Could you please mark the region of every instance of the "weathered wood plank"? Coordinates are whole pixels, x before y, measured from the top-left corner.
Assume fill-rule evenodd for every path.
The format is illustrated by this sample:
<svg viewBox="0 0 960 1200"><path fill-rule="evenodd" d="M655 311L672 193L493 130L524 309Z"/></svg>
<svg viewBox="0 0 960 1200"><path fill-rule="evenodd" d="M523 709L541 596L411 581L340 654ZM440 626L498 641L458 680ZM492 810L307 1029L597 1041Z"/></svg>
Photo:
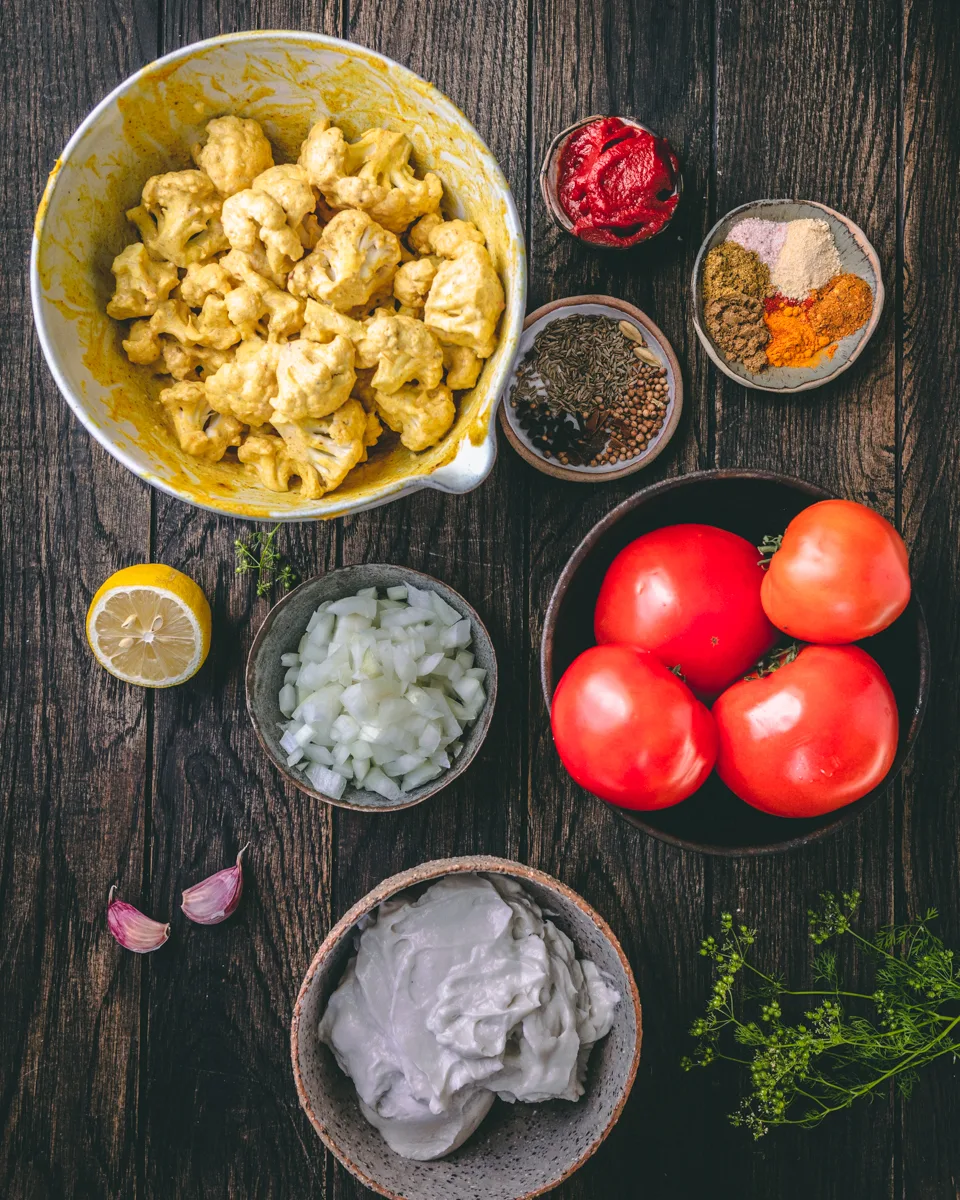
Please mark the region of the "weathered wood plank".
<svg viewBox="0 0 960 1200"><path fill-rule="evenodd" d="M924 728L906 773L902 827L903 895L901 916L913 916L931 906L940 910L937 930L949 945L960 951L960 787L960 758L956 736L960 715L960 694L956 683L960 652L957 618L957 588L960 577L960 396L957 365L960 360L960 322L953 299L960 257L955 221L960 193L956 169L960 115L957 66L960 43L960 14L953 6L907 2L903 27L903 219L901 410L903 437L902 511L917 590L927 616L933 653L932 690ZM960 1067L947 1059L926 1070L901 1111L902 1199L955 1200L960 1174Z"/></svg>
<svg viewBox="0 0 960 1200"><path fill-rule="evenodd" d="M289 1022L301 978L331 920L331 819L329 810L282 783L260 749L246 713L243 673L250 644L272 601L256 598L252 580L234 575L234 539L252 533L253 526L195 510L155 493L153 557L185 570L203 586L213 609L214 639L208 664L191 684L158 697L155 717L153 834L148 869L157 904L177 913L175 951L150 963L140 1120L143 1142L145 1195L161 1197L205 1195L276 1197L323 1192L326 1156L299 1108L289 1063ZM274 1L264 5L164 4L165 51L206 36L252 27L308 28L339 34L339 5ZM181 889L228 864L248 839L244 897L237 917L215 929L190 926L178 912ZM335 560L336 526L314 522L283 527L278 542L305 578L328 569Z"/></svg>
<svg viewBox="0 0 960 1200"><path fill-rule="evenodd" d="M632 252L596 252L583 246L553 227L537 191L532 208L531 307L566 295L599 292L629 300L651 315L671 341L685 370L686 410L674 445L649 469L618 484L582 487L551 480L527 468L531 496L528 675L537 679L542 621L551 591L568 556L593 523L626 496L668 474L705 465L711 414L702 400L708 375L688 320L688 279L708 218L710 151L712 11L710 3L680 2L663 11L640 4L599 6L574 0L542 0L533 8L531 174L535 178L551 138L581 116L609 112L636 117L670 139L681 158L685 181L684 199L669 230L648 246ZM615 1132L599 1154L555 1193L564 1197L592 1197L634 1181L650 1196L694 1194L702 1178L704 1091L679 1069L686 1029L702 994L696 951L702 934L707 874L703 860L646 838L572 784L562 769L551 742L548 713L536 687L529 704L531 763L528 799L529 861L562 877L598 907L620 937L636 973L644 1008L645 1039L637 1085Z"/></svg>
<svg viewBox="0 0 960 1200"><path fill-rule="evenodd" d="M880 254L886 280L892 281L896 258L896 5L893 0L862 0L850 5L767 6L757 1L718 7L716 173L718 215L747 200L769 196L794 196L822 201L852 216L866 231ZM715 464L769 468L811 480L896 517L895 323L887 320L861 364L835 384L805 398L782 400L743 389L717 374ZM753 862L717 861L711 871L713 916L730 907L763 930L762 961L794 975L810 970L804 915L820 891L859 888L863 894L862 921L871 927L893 918L893 799L877 804L864 819L835 839L790 856ZM776 1132L754 1150L745 1132L717 1127L720 1113L735 1107L726 1093L708 1132L717 1178L735 1173L746 1195L813 1195L824 1198L888 1194L893 1182L894 1106L886 1099L834 1117L814 1134Z"/></svg>
<svg viewBox="0 0 960 1200"><path fill-rule="evenodd" d="M0 506L0 607L4 651L0 659L0 892L4 917L0 934L0 1064L0 1192L8 1196L137 1195L136 1117L142 960L119 952L104 924L107 890L116 880L131 901L140 901L149 782L145 767L150 714L145 694L119 684L97 666L86 645L83 623L91 596L109 572L146 556L149 527L148 491L102 451L71 414L46 369L32 328L27 263L35 210L57 155L88 109L154 51L151 29L141 27L130 4L107 11L42 2L5 9L0 58L2 246L0 352Z"/></svg>

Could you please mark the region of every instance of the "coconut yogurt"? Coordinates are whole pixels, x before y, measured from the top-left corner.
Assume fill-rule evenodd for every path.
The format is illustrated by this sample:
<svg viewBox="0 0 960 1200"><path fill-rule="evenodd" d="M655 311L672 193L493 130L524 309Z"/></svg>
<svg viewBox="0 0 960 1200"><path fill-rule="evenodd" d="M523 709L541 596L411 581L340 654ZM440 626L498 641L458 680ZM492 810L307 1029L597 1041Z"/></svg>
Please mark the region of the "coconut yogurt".
<svg viewBox="0 0 960 1200"><path fill-rule="evenodd" d="M610 1030L619 996L590 960L578 960L571 940L551 922L521 885L502 875L459 874L443 877L416 899L407 892L382 903L362 933L358 948L320 1021L319 1034L356 1087L362 1112L395 1152L410 1159L431 1160L454 1151L475 1131L498 1096L507 1101L577 1100L583 1093L589 1049Z"/></svg>

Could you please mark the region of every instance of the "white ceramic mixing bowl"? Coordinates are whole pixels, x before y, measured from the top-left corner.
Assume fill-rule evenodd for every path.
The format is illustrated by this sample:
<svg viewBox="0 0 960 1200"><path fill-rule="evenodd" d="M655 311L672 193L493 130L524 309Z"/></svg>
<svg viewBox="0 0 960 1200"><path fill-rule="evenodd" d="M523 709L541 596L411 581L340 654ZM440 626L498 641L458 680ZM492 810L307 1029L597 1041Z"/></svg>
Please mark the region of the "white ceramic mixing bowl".
<svg viewBox="0 0 960 1200"><path fill-rule="evenodd" d="M81 421L106 450L138 476L173 496L212 510L256 520L299 520L365 510L425 487L462 494L476 486L490 473L496 454L496 409L516 353L525 311L526 269L522 228L509 187L494 157L464 115L438 90L407 69L372 51L316 33L273 31L236 34L187 46L142 69L104 99L76 131L52 170L35 222L31 264L32 303L42 349L60 390ZM460 397L456 423L438 445L416 456L400 446L355 469L339 489L314 502L264 489L234 463L209 464L181 452L155 398L162 384L128 362L121 348L122 326L106 316L105 307L114 287L109 264L136 235L123 213L138 202L143 183L153 174L192 166L188 153L211 117L231 113L261 121L281 160L294 161L300 142L316 119L328 114L352 140L374 125L406 132L413 144L416 167L435 171L443 182L445 215L469 218L483 231L507 295L497 346L475 388Z"/></svg>

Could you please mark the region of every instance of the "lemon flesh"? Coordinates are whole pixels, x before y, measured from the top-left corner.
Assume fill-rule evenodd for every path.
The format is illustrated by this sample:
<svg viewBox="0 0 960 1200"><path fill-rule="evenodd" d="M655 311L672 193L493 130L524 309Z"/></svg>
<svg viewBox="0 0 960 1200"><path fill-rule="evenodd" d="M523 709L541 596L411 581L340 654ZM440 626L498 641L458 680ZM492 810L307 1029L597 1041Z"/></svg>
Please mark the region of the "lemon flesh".
<svg viewBox="0 0 960 1200"><path fill-rule="evenodd" d="M205 659L209 648L211 620L209 606L200 588L186 576L169 568L149 564L118 572L101 587L91 604L87 619L87 637L93 653L102 666L116 677L133 684L150 687L167 687L182 683L194 675Z"/></svg>

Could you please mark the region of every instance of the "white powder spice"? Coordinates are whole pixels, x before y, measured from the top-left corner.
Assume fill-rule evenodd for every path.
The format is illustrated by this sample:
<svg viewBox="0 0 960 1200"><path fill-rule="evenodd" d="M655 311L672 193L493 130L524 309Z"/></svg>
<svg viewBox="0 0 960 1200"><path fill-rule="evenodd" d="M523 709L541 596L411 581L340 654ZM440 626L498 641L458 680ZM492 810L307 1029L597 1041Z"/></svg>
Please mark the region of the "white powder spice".
<svg viewBox="0 0 960 1200"><path fill-rule="evenodd" d="M771 273L771 282L776 291L791 299L802 300L812 291L825 285L842 270L839 255L828 223L822 220L810 219L800 219L789 222L784 242Z"/></svg>

